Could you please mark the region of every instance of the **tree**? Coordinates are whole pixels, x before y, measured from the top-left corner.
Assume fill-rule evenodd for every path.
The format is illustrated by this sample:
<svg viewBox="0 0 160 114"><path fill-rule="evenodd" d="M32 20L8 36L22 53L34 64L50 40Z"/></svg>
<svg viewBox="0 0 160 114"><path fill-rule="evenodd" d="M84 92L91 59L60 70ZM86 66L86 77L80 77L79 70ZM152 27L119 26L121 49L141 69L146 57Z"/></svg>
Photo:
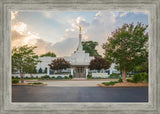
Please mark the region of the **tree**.
<svg viewBox="0 0 160 114"><path fill-rule="evenodd" d="M44 73L47 73L47 66L44 71Z"/></svg>
<svg viewBox="0 0 160 114"><path fill-rule="evenodd" d="M56 57L56 54L52 52L48 52L46 53L41 55L40 57L48 56L52 57Z"/></svg>
<svg viewBox="0 0 160 114"><path fill-rule="evenodd" d="M69 68L70 67L70 63L64 59L62 58L57 58L59 59L54 59L50 65L49 63L50 69L55 70L57 70L61 73L63 69Z"/></svg>
<svg viewBox="0 0 160 114"><path fill-rule="evenodd" d="M148 56L148 33L145 32L148 26L149 25L144 26L143 24L139 23L138 22L136 26L134 26L132 22L132 24L125 24L120 28L117 29L113 32L111 37L108 37L108 41L104 44L103 45L103 49L105 49L105 56L106 60L108 60L113 63L115 63L120 66L119 67L120 71L122 72L122 76L123 82L126 82L126 74L128 71L132 71L135 67L135 66L139 65L145 61Z"/></svg>
<svg viewBox="0 0 160 114"><path fill-rule="evenodd" d="M101 57L101 55L99 55L96 49L95 49L97 45L98 47L98 42L88 41L84 41L86 42L82 42L83 48L84 51L85 49L85 52L90 54L90 56Z"/></svg>
<svg viewBox="0 0 160 114"><path fill-rule="evenodd" d="M40 60L38 60L38 55L37 55L32 51L37 47L33 46L35 47L31 46L26 45L19 47L17 47L12 49L12 72L19 72L20 74L21 79L21 83L25 82L24 81L24 73L29 73L34 71L38 62L40 62Z"/></svg>
<svg viewBox="0 0 160 114"><path fill-rule="evenodd" d="M26 73L29 73L31 77L33 76L31 75L37 73L36 66L33 67L35 68L32 68L26 69Z"/></svg>
<svg viewBox="0 0 160 114"><path fill-rule="evenodd" d="M42 68L39 68L39 69L38 73L42 73Z"/></svg>
<svg viewBox="0 0 160 114"><path fill-rule="evenodd" d="M95 59L91 60L89 67L91 70L95 70L96 68L96 70L107 69L110 67L110 62L107 61L103 58L99 57L95 57Z"/></svg>
<svg viewBox="0 0 160 114"><path fill-rule="evenodd" d="M144 72L148 73L148 60L144 62L140 65L135 67L135 71L140 72Z"/></svg>
<svg viewBox="0 0 160 114"><path fill-rule="evenodd" d="M36 66L33 71L33 73L37 73L37 71Z"/></svg>

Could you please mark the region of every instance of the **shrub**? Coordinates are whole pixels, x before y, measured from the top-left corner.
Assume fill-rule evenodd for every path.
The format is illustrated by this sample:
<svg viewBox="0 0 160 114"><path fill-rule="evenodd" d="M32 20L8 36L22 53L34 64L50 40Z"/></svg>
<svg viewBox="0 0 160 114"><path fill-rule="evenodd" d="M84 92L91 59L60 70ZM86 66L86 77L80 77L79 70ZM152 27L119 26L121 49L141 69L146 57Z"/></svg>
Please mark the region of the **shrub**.
<svg viewBox="0 0 160 114"><path fill-rule="evenodd" d="M69 78L72 79L74 77L71 75L69 75Z"/></svg>
<svg viewBox="0 0 160 114"><path fill-rule="evenodd" d="M19 79L21 79L17 76L14 78Z"/></svg>
<svg viewBox="0 0 160 114"><path fill-rule="evenodd" d="M44 75L46 76L42 76L41 79L50 79L50 76L48 75Z"/></svg>
<svg viewBox="0 0 160 114"><path fill-rule="evenodd" d="M91 79L109 79L106 77L90 77L92 78L88 78Z"/></svg>
<svg viewBox="0 0 160 114"><path fill-rule="evenodd" d="M132 81L135 83L140 82L148 82L148 74L146 73L137 73L139 74L134 74L133 79L132 77Z"/></svg>
<svg viewBox="0 0 160 114"><path fill-rule="evenodd" d="M87 78L92 78L92 75L89 75L88 73Z"/></svg>
<svg viewBox="0 0 160 114"><path fill-rule="evenodd" d="M53 76L52 79L55 79L55 76Z"/></svg>
<svg viewBox="0 0 160 114"><path fill-rule="evenodd" d="M63 79L63 77L59 76L55 79Z"/></svg>
<svg viewBox="0 0 160 114"><path fill-rule="evenodd" d="M143 82L148 82L148 73L141 73L141 75Z"/></svg>
<svg viewBox="0 0 160 114"><path fill-rule="evenodd" d="M141 78L139 74L134 74L133 78L132 79L134 83L140 82L141 80Z"/></svg>
<svg viewBox="0 0 160 114"><path fill-rule="evenodd" d="M38 72L38 73L42 73L42 68L40 68Z"/></svg>
<svg viewBox="0 0 160 114"><path fill-rule="evenodd" d="M19 79L12 79L12 83L19 83Z"/></svg>
<svg viewBox="0 0 160 114"><path fill-rule="evenodd" d="M44 84L41 82L35 82L32 84Z"/></svg>
<svg viewBox="0 0 160 114"><path fill-rule="evenodd" d="M113 73L108 77L111 78L119 78L121 76L119 74Z"/></svg>
<svg viewBox="0 0 160 114"><path fill-rule="evenodd" d="M116 81L112 81L110 82L104 82L101 84L107 85L105 86L114 85L115 83L119 83Z"/></svg>
<svg viewBox="0 0 160 114"><path fill-rule="evenodd" d="M107 85L105 86L114 85L116 83L122 82L122 78L118 78L120 79L117 81L104 82L101 84Z"/></svg>
<svg viewBox="0 0 160 114"><path fill-rule="evenodd" d="M64 76L64 79L68 79L68 77L66 76Z"/></svg>
<svg viewBox="0 0 160 114"><path fill-rule="evenodd" d="M122 82L122 78L119 78L118 82Z"/></svg>
<svg viewBox="0 0 160 114"><path fill-rule="evenodd" d="M28 79L28 76L27 76L24 78Z"/></svg>
<svg viewBox="0 0 160 114"><path fill-rule="evenodd" d="M127 79L127 82L133 82L133 80L131 79Z"/></svg>

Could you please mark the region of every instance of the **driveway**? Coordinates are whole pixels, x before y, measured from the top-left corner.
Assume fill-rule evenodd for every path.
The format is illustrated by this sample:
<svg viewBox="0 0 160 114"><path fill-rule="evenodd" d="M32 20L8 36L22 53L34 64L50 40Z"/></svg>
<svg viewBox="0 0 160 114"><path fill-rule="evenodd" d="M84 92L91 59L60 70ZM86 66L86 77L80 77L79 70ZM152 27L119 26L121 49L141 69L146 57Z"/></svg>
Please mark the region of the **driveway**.
<svg viewBox="0 0 160 114"><path fill-rule="evenodd" d="M74 81L70 80L67 80L63 81L65 80L60 81L59 79L59 81L53 80L49 80L47 81L38 81L46 84L47 84L47 86L62 87L97 87L98 85L96 84L101 84L103 82L108 82L112 80L79 80L81 81L77 80L72 80ZM117 79L114 79L115 82Z"/></svg>
<svg viewBox="0 0 160 114"><path fill-rule="evenodd" d="M92 87L62 87L44 86L12 86L12 101L15 102L148 102L148 89L147 87L139 88L110 88Z"/></svg>

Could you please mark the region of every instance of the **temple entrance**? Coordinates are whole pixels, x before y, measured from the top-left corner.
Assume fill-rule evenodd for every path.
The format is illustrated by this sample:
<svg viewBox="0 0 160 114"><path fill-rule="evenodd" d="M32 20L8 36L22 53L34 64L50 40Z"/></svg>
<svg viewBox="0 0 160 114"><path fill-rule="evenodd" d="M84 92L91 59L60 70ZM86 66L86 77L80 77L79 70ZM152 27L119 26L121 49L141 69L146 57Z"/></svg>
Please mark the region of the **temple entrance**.
<svg viewBox="0 0 160 114"><path fill-rule="evenodd" d="M76 67L75 68L75 73L74 71L75 75L74 77L77 78L85 78L85 67L83 66L78 66Z"/></svg>

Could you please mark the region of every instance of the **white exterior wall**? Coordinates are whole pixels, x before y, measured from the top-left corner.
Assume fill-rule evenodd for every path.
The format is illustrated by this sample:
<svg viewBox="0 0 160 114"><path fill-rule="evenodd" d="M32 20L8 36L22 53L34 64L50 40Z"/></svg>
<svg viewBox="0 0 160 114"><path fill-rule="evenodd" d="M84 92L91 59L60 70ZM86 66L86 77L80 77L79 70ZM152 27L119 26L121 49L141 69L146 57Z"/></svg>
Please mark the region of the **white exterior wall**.
<svg viewBox="0 0 160 114"><path fill-rule="evenodd" d="M121 72L116 69L115 68L116 64L114 63L112 63L109 69L110 70L110 74L115 73L119 73Z"/></svg>
<svg viewBox="0 0 160 114"><path fill-rule="evenodd" d="M89 65L90 61L95 58L93 57L89 57L88 53L83 54L79 53L78 55L76 54L72 54L71 57L62 57L67 61L69 61L71 65L76 65L80 64L78 65L84 64ZM43 73L46 67L48 68L48 64L51 64L52 60L59 58L63 58L61 57L39 57L39 60L43 61L37 64L37 72L41 67L43 71ZM110 73L110 74L115 73L121 73L115 69L116 64L112 63L110 69L109 67ZM70 69L65 69L67 70L63 70L67 72L68 71L69 73ZM82 60L84 61L81 61Z"/></svg>
<svg viewBox="0 0 160 114"><path fill-rule="evenodd" d="M39 60L42 61L38 63L37 66L37 72L41 67L42 69L43 73L45 69L48 65L49 64L51 64L52 60L56 59L56 57L39 57Z"/></svg>
<svg viewBox="0 0 160 114"><path fill-rule="evenodd" d="M51 64L52 60L59 58L63 58L61 57L39 57L39 61L40 60L42 61L38 63L37 66L37 71L41 68L42 68L43 73L46 67L48 68L49 65L47 64ZM69 61L69 57L62 57L67 61Z"/></svg>
<svg viewBox="0 0 160 114"><path fill-rule="evenodd" d="M76 51L76 53L72 53L71 58L70 56L70 61L71 65L89 65L90 61L95 58L91 56L88 55L90 54L83 52L85 51Z"/></svg>
<svg viewBox="0 0 160 114"><path fill-rule="evenodd" d="M108 73L92 73L92 77L96 77L94 78L99 77L104 78L108 78Z"/></svg>

